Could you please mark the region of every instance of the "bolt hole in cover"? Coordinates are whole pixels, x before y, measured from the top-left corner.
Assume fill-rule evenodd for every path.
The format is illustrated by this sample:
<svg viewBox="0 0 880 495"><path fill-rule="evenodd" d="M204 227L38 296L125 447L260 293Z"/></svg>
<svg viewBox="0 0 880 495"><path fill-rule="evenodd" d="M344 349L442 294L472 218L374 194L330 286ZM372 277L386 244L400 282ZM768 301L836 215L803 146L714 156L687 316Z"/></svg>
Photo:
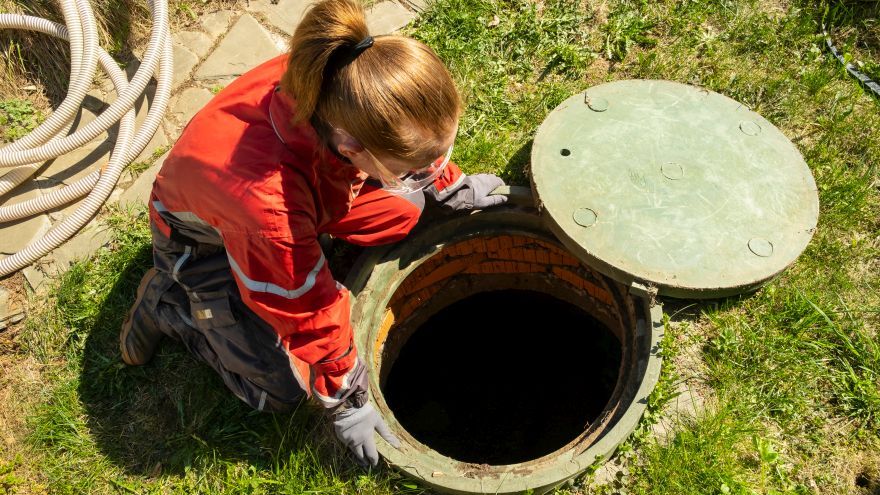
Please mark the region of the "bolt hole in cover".
<svg viewBox="0 0 880 495"><path fill-rule="evenodd" d="M562 243L592 266L624 283L637 282L656 286L660 295L691 298L725 297L757 288L789 266L806 247L817 225L819 206L815 181L797 148L771 123L734 100L710 91L669 81L629 80L598 85L561 103L545 120L537 132L532 151L531 185L550 227ZM576 147L585 151L568 157L558 151ZM585 221L584 211L594 212L598 221Z"/></svg>

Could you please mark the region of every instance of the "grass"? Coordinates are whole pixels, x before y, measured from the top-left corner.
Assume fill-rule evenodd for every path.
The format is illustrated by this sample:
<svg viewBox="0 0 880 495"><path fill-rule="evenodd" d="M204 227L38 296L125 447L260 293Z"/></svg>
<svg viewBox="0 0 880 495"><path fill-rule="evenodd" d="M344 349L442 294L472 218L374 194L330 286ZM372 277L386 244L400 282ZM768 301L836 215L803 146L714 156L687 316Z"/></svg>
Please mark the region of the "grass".
<svg viewBox="0 0 880 495"><path fill-rule="evenodd" d="M149 233L143 215L133 217L119 212L108 221L116 237L110 249L68 271L48 296L52 303L44 308L39 319L29 318L19 337L20 351L35 357L44 365L41 375L51 385L34 398L26 426L25 451L34 456L38 451L37 477L27 482L44 483L55 491L74 493L155 492L196 493L302 493L309 490L322 493L392 493L407 482L393 472L367 477L347 459L347 454L336 445L318 410L306 405L291 415L258 414L226 392L219 379L173 344L162 348L151 366L129 369L119 361L118 330L140 276L150 264Z"/></svg>
<svg viewBox="0 0 880 495"><path fill-rule="evenodd" d="M876 81L880 80L880 64L870 51L864 48L873 46L875 50L880 36L877 17L872 15L871 7L869 2L842 2L829 6L822 20L829 26L834 27L840 24L844 25L842 43L832 36L832 40L837 46L846 61L854 64L856 68Z"/></svg>
<svg viewBox="0 0 880 495"><path fill-rule="evenodd" d="M808 249L790 269L756 293L719 301L688 304L690 309L669 313L663 381L651 400L648 418L619 455L620 475L609 481L588 475L562 493L705 494L820 494L877 495L880 491L880 178L880 101L864 91L825 50L819 27L825 20L838 47L870 71L880 60L877 2L829 1L676 0L579 2L514 0L440 0L408 32L432 46L449 65L467 104L456 145L456 159L467 172L495 172L514 184L526 184L532 138L539 124L558 103L591 85L628 78L668 79L702 86L743 102L778 126L802 152L818 184L821 207L819 226ZM6 384L15 400L0 404L0 432L15 440L0 447L0 492L115 493L397 493L415 490L413 483L388 470L365 474L353 467L314 408L305 407L291 415L253 414L223 389L219 380L173 345L163 346L154 365L133 369L120 365L115 336L139 278L149 264L149 242L144 215L112 215L113 246L69 271L12 337L0 361L23 376ZM690 376L706 388L705 405L694 414L679 414L671 406L677 382ZM673 427L659 436L651 424L661 419Z"/></svg>

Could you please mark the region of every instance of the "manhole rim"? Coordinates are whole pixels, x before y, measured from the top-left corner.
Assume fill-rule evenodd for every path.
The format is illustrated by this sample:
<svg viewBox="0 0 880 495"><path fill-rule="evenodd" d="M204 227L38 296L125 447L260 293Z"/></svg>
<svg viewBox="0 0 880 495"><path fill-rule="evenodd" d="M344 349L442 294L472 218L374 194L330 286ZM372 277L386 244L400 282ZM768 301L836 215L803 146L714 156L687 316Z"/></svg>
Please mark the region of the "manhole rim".
<svg viewBox="0 0 880 495"><path fill-rule="evenodd" d="M635 361L635 379L642 378L629 405L615 422L600 432L601 436L585 449L558 450L538 459L512 465L479 467L450 458L430 448L398 450L377 436L377 449L392 465L438 490L451 493L519 493L530 489L538 493L558 485L586 470L598 459L607 459L619 445L629 437L647 407L646 399L656 384L660 371L659 343L663 336L662 308L634 295L621 294L630 298L640 307L635 310L646 318L638 320L636 331L646 343ZM481 228L483 236L490 229L501 235L508 235L519 230L526 234L542 235L565 247L542 222L534 210L502 208L497 210L446 220L426 231L415 233L401 244L370 249L365 252L346 282L352 293L352 317L357 345L371 370L371 401L386 418L393 417L380 388L373 348L388 303L403 281L424 262L433 257L447 240L467 238L460 232ZM392 431L406 431L397 421L388 421ZM380 289L370 284L383 275L387 276ZM461 469L468 466L475 466L471 472ZM445 232L456 232L460 234L445 236Z"/></svg>

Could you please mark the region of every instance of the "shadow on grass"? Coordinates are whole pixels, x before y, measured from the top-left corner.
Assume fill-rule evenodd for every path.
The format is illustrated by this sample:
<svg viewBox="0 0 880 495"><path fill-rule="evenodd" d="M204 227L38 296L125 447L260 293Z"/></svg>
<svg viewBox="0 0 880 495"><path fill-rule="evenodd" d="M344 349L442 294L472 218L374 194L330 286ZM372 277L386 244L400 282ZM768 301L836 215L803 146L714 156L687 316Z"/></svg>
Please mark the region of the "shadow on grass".
<svg viewBox="0 0 880 495"><path fill-rule="evenodd" d="M823 20L832 27L844 27L855 28L860 31L860 37L862 42L874 49L878 48L879 38L874 32L871 26L880 15L880 2L866 0L831 0L826 3L820 1L820 6L827 5L827 11L823 8L816 8L817 13L823 14Z"/></svg>
<svg viewBox="0 0 880 495"><path fill-rule="evenodd" d="M288 460L297 457L297 452L308 451L316 464L310 469L331 473L328 477L350 478L360 473L350 467L344 454L328 435L332 434L313 407L304 403L292 414L274 415L254 411L231 394L211 369L186 353L181 345L165 339L151 363L140 367L130 367L122 364L118 344L119 330L129 305L134 301L136 289L142 275L151 264L150 245L144 245L126 266L107 296L86 339L81 359L81 371L77 392L86 414L86 420L90 434L103 454L113 463L132 475L153 476L184 473L191 468L206 469L242 460L260 472L282 470Z"/></svg>
<svg viewBox="0 0 880 495"><path fill-rule="evenodd" d="M529 139L510 157L501 177L508 185L523 186L529 186L530 182L529 178L531 162L531 155L534 139Z"/></svg>

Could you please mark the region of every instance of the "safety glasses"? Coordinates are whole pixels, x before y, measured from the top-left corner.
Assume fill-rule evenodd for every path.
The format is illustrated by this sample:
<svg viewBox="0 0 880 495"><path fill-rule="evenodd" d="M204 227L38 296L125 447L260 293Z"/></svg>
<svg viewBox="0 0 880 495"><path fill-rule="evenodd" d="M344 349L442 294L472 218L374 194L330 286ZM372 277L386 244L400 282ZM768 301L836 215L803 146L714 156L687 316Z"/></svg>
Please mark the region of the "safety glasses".
<svg viewBox="0 0 880 495"><path fill-rule="evenodd" d="M368 150L364 147L364 152L370 159L374 168L378 173L378 178L382 184L383 190L396 195L404 195L419 191L431 185L438 177L442 175L449 163L454 146L453 143L445 154L424 167L412 169L402 174L395 174ZM349 137L348 133L341 129L336 130Z"/></svg>
<svg viewBox="0 0 880 495"><path fill-rule="evenodd" d="M414 169L400 175L396 175L389 170L374 156L366 148L365 151L371 158L375 166L380 172L380 180L383 186L383 190L396 195L404 195L419 191L429 186L434 183L435 179L442 175L450 160L453 149L453 145L451 145L444 156L438 158L430 164L420 169Z"/></svg>

